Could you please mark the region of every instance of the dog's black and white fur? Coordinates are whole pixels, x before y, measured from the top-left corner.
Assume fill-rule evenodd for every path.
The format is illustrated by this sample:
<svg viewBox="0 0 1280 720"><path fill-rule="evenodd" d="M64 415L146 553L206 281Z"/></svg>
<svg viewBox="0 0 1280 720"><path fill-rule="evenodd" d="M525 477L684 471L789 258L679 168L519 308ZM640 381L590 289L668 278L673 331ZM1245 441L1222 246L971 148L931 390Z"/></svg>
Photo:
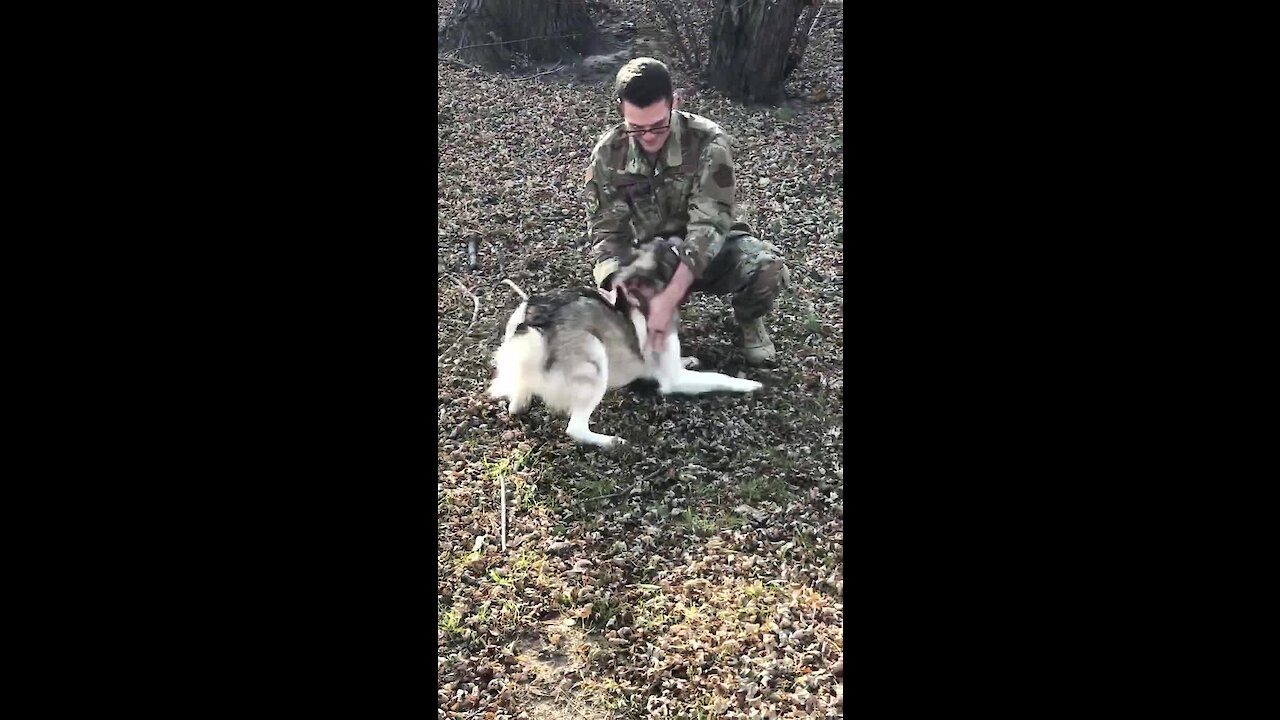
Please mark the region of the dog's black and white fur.
<svg viewBox="0 0 1280 720"><path fill-rule="evenodd" d="M508 411L514 416L528 407L534 395L541 397L549 408L569 414L567 432L574 440L607 448L625 443L621 438L591 431L588 420L608 389L621 387L641 378L656 380L660 392L692 394L719 391L751 392L764 386L758 382L717 373L688 370L692 358L681 359L677 334L678 314L669 330L663 353L646 348L648 299L667 285L678 261L668 241L657 240L637 249L615 275L611 291L596 289L566 290L546 295L526 296L508 321L504 341L493 357L497 372L488 392L492 397L509 399Z"/></svg>

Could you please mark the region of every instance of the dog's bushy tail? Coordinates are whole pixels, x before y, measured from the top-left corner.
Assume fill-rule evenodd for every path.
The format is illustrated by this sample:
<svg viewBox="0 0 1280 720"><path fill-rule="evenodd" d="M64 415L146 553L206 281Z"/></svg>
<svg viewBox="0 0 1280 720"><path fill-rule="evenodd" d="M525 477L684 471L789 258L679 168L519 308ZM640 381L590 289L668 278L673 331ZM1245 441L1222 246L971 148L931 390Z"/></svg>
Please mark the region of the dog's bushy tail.
<svg viewBox="0 0 1280 720"><path fill-rule="evenodd" d="M538 388L547 355L546 339L538 329L520 325L514 334L502 343L494 356L494 364L497 368L496 375L489 388L489 395L494 398L523 396Z"/></svg>
<svg viewBox="0 0 1280 720"><path fill-rule="evenodd" d="M508 285L521 297L523 301L528 301L529 297L524 291L508 278L504 278L501 282Z"/></svg>

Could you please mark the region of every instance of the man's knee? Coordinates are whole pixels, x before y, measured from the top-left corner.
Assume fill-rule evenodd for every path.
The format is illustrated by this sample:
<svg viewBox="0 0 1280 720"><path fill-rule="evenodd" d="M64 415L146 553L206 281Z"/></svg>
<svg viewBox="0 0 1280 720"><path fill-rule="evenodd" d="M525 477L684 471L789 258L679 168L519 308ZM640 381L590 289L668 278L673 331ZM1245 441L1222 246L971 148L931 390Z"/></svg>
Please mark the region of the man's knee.
<svg viewBox="0 0 1280 720"><path fill-rule="evenodd" d="M745 290L745 294L749 295L759 301L766 301L771 302L790 285L789 270L784 261L770 252L764 252L757 256L754 263L755 267L749 286Z"/></svg>
<svg viewBox="0 0 1280 720"><path fill-rule="evenodd" d="M758 293L774 298L789 287L789 269L781 259L771 255L767 255L761 258L755 284L759 287Z"/></svg>
<svg viewBox="0 0 1280 720"><path fill-rule="evenodd" d="M750 282L734 298L735 313L739 320L751 320L770 312L774 307L776 298L789 287L789 270L782 260L772 255L762 255L757 258Z"/></svg>

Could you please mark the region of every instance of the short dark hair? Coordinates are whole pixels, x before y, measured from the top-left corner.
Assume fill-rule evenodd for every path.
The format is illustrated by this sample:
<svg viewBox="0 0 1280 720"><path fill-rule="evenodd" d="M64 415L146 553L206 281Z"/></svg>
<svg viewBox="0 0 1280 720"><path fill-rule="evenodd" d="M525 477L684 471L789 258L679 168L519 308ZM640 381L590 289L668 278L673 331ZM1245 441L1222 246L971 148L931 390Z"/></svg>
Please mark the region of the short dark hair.
<svg viewBox="0 0 1280 720"><path fill-rule="evenodd" d="M627 101L638 107L646 107L663 98L671 103L673 96L672 82L667 66L659 60L647 57L639 57L628 62L618 71L615 81L614 90L618 99Z"/></svg>

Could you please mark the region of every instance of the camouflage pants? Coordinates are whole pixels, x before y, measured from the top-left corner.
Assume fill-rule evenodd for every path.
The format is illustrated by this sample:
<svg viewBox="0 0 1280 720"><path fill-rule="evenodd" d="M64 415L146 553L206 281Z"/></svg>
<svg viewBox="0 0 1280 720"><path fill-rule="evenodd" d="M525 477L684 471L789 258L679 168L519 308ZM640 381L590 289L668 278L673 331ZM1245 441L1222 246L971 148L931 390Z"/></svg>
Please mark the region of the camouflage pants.
<svg viewBox="0 0 1280 720"><path fill-rule="evenodd" d="M715 295L731 294L735 318L741 323L761 318L772 310L777 296L789 286L789 271L772 244L750 236L727 238L720 251L708 266L701 279L695 281L690 288L691 292L703 292Z"/></svg>

